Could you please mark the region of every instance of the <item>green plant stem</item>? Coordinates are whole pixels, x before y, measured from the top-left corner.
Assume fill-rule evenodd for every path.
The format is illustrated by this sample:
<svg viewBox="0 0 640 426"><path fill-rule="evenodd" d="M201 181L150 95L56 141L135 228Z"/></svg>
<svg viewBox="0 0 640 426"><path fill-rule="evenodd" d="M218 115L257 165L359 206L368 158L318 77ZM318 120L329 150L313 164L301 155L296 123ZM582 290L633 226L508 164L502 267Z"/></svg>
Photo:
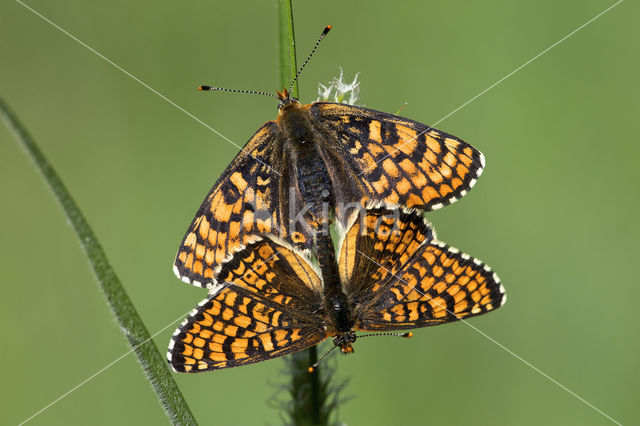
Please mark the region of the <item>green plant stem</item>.
<svg viewBox="0 0 640 426"><path fill-rule="evenodd" d="M326 424L327 416L323 409L326 397L320 378L320 367L315 368L313 372L308 371L309 366L314 365L317 361L317 347L313 346L307 350L292 354L290 360L292 378L290 391L293 399L290 415L296 425L317 425ZM292 4L292 0L278 0L280 35L279 39L280 53L280 87L287 87L297 72L297 67ZM297 98L299 97L298 84L296 80L291 91L291 95Z"/></svg>
<svg viewBox="0 0 640 426"><path fill-rule="evenodd" d="M81 212L52 166L38 147L36 143L2 99L0 99L0 116L15 138L24 149L44 178L73 228L87 256L98 283L106 298L109 306L120 326L144 371L160 403L173 424L186 424L193 425L197 423L172 376L165 359L156 348L149 333L108 260L96 237Z"/></svg>
<svg viewBox="0 0 640 426"><path fill-rule="evenodd" d="M292 79L296 75L297 69L295 37L293 19L292 0L277 0L279 12L279 27L280 75L280 87L288 87ZM298 97L298 85L296 80L291 90L293 97Z"/></svg>

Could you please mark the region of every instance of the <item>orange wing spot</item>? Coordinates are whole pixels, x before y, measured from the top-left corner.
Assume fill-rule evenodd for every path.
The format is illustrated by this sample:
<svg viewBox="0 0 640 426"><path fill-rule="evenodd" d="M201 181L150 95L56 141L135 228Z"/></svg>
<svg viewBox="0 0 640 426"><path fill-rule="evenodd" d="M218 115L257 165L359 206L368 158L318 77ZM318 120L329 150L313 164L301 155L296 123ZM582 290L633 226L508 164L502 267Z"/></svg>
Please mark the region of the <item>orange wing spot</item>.
<svg viewBox="0 0 640 426"><path fill-rule="evenodd" d="M424 158L432 165L436 165L440 162L439 161L435 153L431 151L427 151L425 154Z"/></svg>
<svg viewBox="0 0 640 426"><path fill-rule="evenodd" d="M263 346L265 351L272 351L274 348L273 342L270 335L265 333L263 334L258 335L258 337L262 343Z"/></svg>
<svg viewBox="0 0 640 426"><path fill-rule="evenodd" d="M370 122L369 127L369 138L374 141L380 143L382 142L381 137L380 131L381 129L381 123L378 121L374 120Z"/></svg>
<svg viewBox="0 0 640 426"><path fill-rule="evenodd" d="M427 262L429 265L433 265L435 263L436 259L435 255L430 251L424 253L423 257Z"/></svg>
<svg viewBox="0 0 640 426"><path fill-rule="evenodd" d="M466 166L460 163L456 166L456 171L459 176L463 178L466 176L469 170Z"/></svg>
<svg viewBox="0 0 640 426"><path fill-rule="evenodd" d="M433 267L432 271L434 276L439 277L443 276L444 270L441 266L437 265Z"/></svg>
<svg viewBox="0 0 640 426"><path fill-rule="evenodd" d="M427 301L431 306L434 311L444 310L446 307L446 303L442 297L436 297Z"/></svg>
<svg viewBox="0 0 640 426"><path fill-rule="evenodd" d="M189 253L185 262L184 265L187 269L191 269L193 264L193 253Z"/></svg>
<svg viewBox="0 0 640 426"><path fill-rule="evenodd" d="M457 177L452 180L451 184L454 190L459 187L463 184L462 180L459 178Z"/></svg>
<svg viewBox="0 0 640 426"><path fill-rule="evenodd" d="M462 301L458 301L454 306L454 313L458 313L463 311L467 308L468 304L467 300L460 300Z"/></svg>
<svg viewBox="0 0 640 426"><path fill-rule="evenodd" d="M399 193L403 195L410 191L412 187L412 184L405 178L403 178L396 186L397 189Z"/></svg>
<svg viewBox="0 0 640 426"><path fill-rule="evenodd" d="M181 354L184 356L189 357L192 355L193 351L193 347L185 345L184 348L184 349Z"/></svg>
<svg viewBox="0 0 640 426"><path fill-rule="evenodd" d="M205 343L206 343L205 340L199 337L196 337L193 341L193 345L200 348L204 347Z"/></svg>
<svg viewBox="0 0 640 426"><path fill-rule="evenodd" d="M192 271L196 274L201 275L202 275L203 271L203 263L200 261L195 261L193 265Z"/></svg>
<svg viewBox="0 0 640 426"><path fill-rule="evenodd" d="M199 229L200 237L206 241L208 238L208 234L210 227L210 223L206 220L201 220L200 222ZM200 217L203 218L203 216Z"/></svg>
<svg viewBox="0 0 640 426"><path fill-rule="evenodd" d="M227 359L227 357L224 353L218 352L213 352L209 354L209 358L213 361L219 362L228 360ZM216 367L220 368L223 368L223 365L219 365Z"/></svg>
<svg viewBox="0 0 640 426"><path fill-rule="evenodd" d="M183 264L184 264L186 260L187 254L187 253L183 251L179 253L178 258Z"/></svg>
<svg viewBox="0 0 640 426"><path fill-rule="evenodd" d="M409 156L415 152L417 148L417 140L415 139L409 139L407 140L401 139L398 143L393 146L399 151Z"/></svg>
<svg viewBox="0 0 640 426"><path fill-rule="evenodd" d="M226 205L221 205L217 207L214 213L214 215L215 219L221 222L227 222L229 219L232 213L233 206L232 205L228 205L224 204Z"/></svg>
<svg viewBox="0 0 640 426"><path fill-rule="evenodd" d="M226 308L222 313L222 319L225 321L229 321L234 315L234 313L232 309Z"/></svg>
<svg viewBox="0 0 640 426"><path fill-rule="evenodd" d="M372 183L372 185L377 192L378 193L383 193L388 188L389 184L387 179L385 175L381 175L380 179L377 181Z"/></svg>
<svg viewBox="0 0 640 426"><path fill-rule="evenodd" d="M272 220L273 219L270 218L266 219L257 219L257 223L256 224L258 232L263 233L270 233L272 228Z"/></svg>
<svg viewBox="0 0 640 426"><path fill-rule="evenodd" d="M397 178L400 176L400 172L393 161L391 159L387 158L382 163L383 168L386 173L393 178Z"/></svg>
<svg viewBox="0 0 640 426"><path fill-rule="evenodd" d="M467 293L463 291L459 291L453 296L454 298L455 303L459 303L462 300L466 298Z"/></svg>
<svg viewBox="0 0 640 426"><path fill-rule="evenodd" d="M212 331L207 329L202 329L199 334L201 338L205 339L206 340L210 340L213 335L213 333Z"/></svg>
<svg viewBox="0 0 640 426"><path fill-rule="evenodd" d="M288 332L284 330L276 330L274 333L275 338L279 346L288 343L288 340L286 340Z"/></svg>
<svg viewBox="0 0 640 426"><path fill-rule="evenodd" d="M219 352L217 353L223 352L223 348L221 343L215 342L210 342L208 346L210 350L210 351L215 352Z"/></svg>
<svg viewBox="0 0 640 426"><path fill-rule="evenodd" d="M473 153L473 152L470 147L466 147L463 149L463 153L469 157L472 157Z"/></svg>
<svg viewBox="0 0 640 426"><path fill-rule="evenodd" d="M477 282L474 280L475 281L471 281L466 287L467 291L471 292L476 290L478 286ZM460 277L462 278L466 278L468 282L469 278L466 276Z"/></svg>
<svg viewBox="0 0 640 426"><path fill-rule="evenodd" d="M184 246L186 246L192 249L195 247L197 239L196 235L194 232L190 232L185 239Z"/></svg>
<svg viewBox="0 0 640 426"><path fill-rule="evenodd" d="M237 275L235 276L238 277L242 277L246 270L246 266L245 263L241 262L240 261L237 268L232 270L233 274Z"/></svg>
<svg viewBox="0 0 640 426"><path fill-rule="evenodd" d="M183 343L190 344L193 340L193 335L189 333L188 332L182 340ZM202 333L203 332L199 333L202 334Z"/></svg>
<svg viewBox="0 0 640 426"><path fill-rule="evenodd" d="M452 171L450 167L445 164L441 164L439 168L439 171L442 176L446 178L451 178L452 174Z"/></svg>
<svg viewBox="0 0 640 426"><path fill-rule="evenodd" d="M406 307L409 313L408 320L411 321L415 321L419 318L418 307L419 306L417 302L406 303Z"/></svg>
<svg viewBox="0 0 640 426"><path fill-rule="evenodd" d="M457 295L455 294L459 293L461 287L460 286L456 284L457 285L453 285L448 288L447 289L447 293L452 296Z"/></svg>
<svg viewBox="0 0 640 426"><path fill-rule="evenodd" d="M445 140L444 142L447 147L448 148L452 150L457 150L457 149L460 144L460 143L458 140L450 138L445 138Z"/></svg>
<svg viewBox="0 0 640 426"><path fill-rule="evenodd" d="M301 233L296 231L291 234L291 239L293 243L300 244L306 242L306 237Z"/></svg>
<svg viewBox="0 0 640 426"><path fill-rule="evenodd" d="M439 281L433 288L434 289L439 293L441 293L445 290L447 286L446 285L443 281Z"/></svg>
<svg viewBox="0 0 640 426"><path fill-rule="evenodd" d="M380 145L372 144L368 144L367 148L373 156L378 157L385 155L385 151Z"/></svg>
<svg viewBox="0 0 640 426"><path fill-rule="evenodd" d="M449 152L444 156L444 162L451 167L455 167L454 166L457 162L455 157L453 153Z"/></svg>
<svg viewBox="0 0 640 426"><path fill-rule="evenodd" d="M470 278L466 276L460 276L457 281L459 285L464 286L470 281ZM473 291L475 288L474 289L468 288L468 290ZM456 273L458 273L457 271Z"/></svg>
<svg viewBox="0 0 640 426"><path fill-rule="evenodd" d="M441 185L439 189L440 195L443 197L445 197L452 192L453 192L453 190L449 185L445 184L443 185Z"/></svg>
<svg viewBox="0 0 640 426"><path fill-rule="evenodd" d="M396 132L404 138L412 140L416 140L418 136L417 137L417 132L413 129L409 127L400 124L396 124Z"/></svg>
<svg viewBox="0 0 640 426"><path fill-rule="evenodd" d="M475 290L471 295L472 300L477 303L482 297L482 296L478 290Z"/></svg>
<svg viewBox="0 0 640 426"><path fill-rule="evenodd" d="M196 258L201 259L203 259L205 252L205 246L201 244L197 244L195 250Z"/></svg>
<svg viewBox="0 0 640 426"><path fill-rule="evenodd" d="M199 360L202 359L202 358L204 354L203 350L199 348L197 348L193 350L193 356L194 358Z"/></svg>
<svg viewBox="0 0 640 426"><path fill-rule="evenodd" d="M227 293L224 303L229 306L235 306L237 297L237 293L231 291ZM229 318L225 318L225 320L227 319Z"/></svg>
<svg viewBox="0 0 640 426"><path fill-rule="evenodd" d="M423 189L422 193L422 197L424 201L428 203L432 200L440 197L440 195L433 187L429 186L428 186Z"/></svg>
<svg viewBox="0 0 640 426"><path fill-rule="evenodd" d="M430 151L432 151L438 155L441 151L441 146L439 141L430 136L426 135L425 135L427 147L428 147Z"/></svg>
<svg viewBox="0 0 640 426"><path fill-rule="evenodd" d="M206 313L203 313L203 318L199 323L198 325L204 327L209 327L213 324L213 320L212 316ZM209 312L213 311L214 310L210 310ZM218 313L214 314L217 315L217 314ZM218 311L219 313L219 308Z"/></svg>
<svg viewBox="0 0 640 426"><path fill-rule="evenodd" d="M242 222L245 232L250 232L253 228L254 220L254 216L253 212L249 211L245 211L242 218Z"/></svg>
<svg viewBox="0 0 640 426"><path fill-rule="evenodd" d="M263 245L258 249L258 253L262 259L269 259L274 253L274 249L270 246L266 244L264 245ZM264 262L260 262L263 263L264 265Z"/></svg>
<svg viewBox="0 0 640 426"><path fill-rule="evenodd" d="M229 336L234 337L237 335L238 327L230 324L228 324L224 329L223 331L225 335Z"/></svg>
<svg viewBox="0 0 640 426"><path fill-rule="evenodd" d="M214 262L214 250L210 249L208 249L205 254L205 259L204 257L205 262L209 265L212 265Z"/></svg>
<svg viewBox="0 0 640 426"><path fill-rule="evenodd" d="M251 319L247 316L241 315L234 317L234 324L242 328L248 328L251 323Z"/></svg>

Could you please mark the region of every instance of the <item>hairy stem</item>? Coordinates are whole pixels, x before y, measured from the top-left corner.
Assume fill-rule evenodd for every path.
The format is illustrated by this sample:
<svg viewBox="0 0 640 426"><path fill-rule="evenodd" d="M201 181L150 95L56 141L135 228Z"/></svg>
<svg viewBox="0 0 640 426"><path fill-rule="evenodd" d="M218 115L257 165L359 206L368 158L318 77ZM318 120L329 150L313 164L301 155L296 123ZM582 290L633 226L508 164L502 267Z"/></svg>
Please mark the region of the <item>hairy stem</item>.
<svg viewBox="0 0 640 426"><path fill-rule="evenodd" d="M36 143L6 104L0 98L0 116L13 135L32 161L52 191L55 198L60 204L80 243L86 254L97 281L107 300L108 305L119 324L148 379L160 403L173 424L184 424L193 425L197 423L172 376L166 361L154 344L148 331L112 267L92 230L80 210L51 164L40 150Z"/></svg>

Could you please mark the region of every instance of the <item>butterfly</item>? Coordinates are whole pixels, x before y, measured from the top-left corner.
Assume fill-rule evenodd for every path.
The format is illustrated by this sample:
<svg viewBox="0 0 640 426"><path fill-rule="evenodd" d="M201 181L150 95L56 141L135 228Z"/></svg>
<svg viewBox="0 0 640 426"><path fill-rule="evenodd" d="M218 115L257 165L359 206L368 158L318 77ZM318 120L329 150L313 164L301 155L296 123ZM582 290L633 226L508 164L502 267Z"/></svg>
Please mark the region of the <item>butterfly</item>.
<svg viewBox="0 0 640 426"><path fill-rule="evenodd" d="M174 264L174 273L184 281L205 288L216 284L216 268L235 250L247 244L255 235L268 233L286 243L305 249L312 248L315 229L308 204L322 193L341 225L346 226L354 208L376 203L392 208L400 206L430 211L454 202L468 192L481 174L484 166L484 157L479 151L459 138L415 121L386 113L356 106L329 102L319 102L303 105L285 89L277 94L280 101L278 118L264 124L251 138L215 183L198 210L181 243ZM319 175L322 181L320 194L316 182Z"/></svg>
<svg viewBox="0 0 640 426"><path fill-rule="evenodd" d="M169 346L168 361L176 372L198 372L239 366L262 361L299 351L330 338L343 353L350 353L357 338L355 331L379 331L400 330L437 325L486 313L501 306L506 300L505 291L498 277L487 265L437 240L433 229L420 213L409 210L371 207L352 217L350 223L340 235L337 263L342 304L329 297L318 267L302 251L270 234L254 236L222 264L218 276L220 283L191 313L175 332Z"/></svg>

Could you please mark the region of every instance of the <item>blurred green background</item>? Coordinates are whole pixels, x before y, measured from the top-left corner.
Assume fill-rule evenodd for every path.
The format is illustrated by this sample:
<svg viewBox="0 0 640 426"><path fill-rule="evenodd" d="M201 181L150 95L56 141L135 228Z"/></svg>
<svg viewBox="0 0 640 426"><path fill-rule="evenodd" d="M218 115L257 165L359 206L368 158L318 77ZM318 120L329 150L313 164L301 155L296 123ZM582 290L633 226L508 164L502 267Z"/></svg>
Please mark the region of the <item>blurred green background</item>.
<svg viewBox="0 0 640 426"><path fill-rule="evenodd" d="M487 262L498 272L507 290L509 303L494 313L471 320L471 324L618 421L629 424L640 422L637 397L640 347L638 336L638 241L640 237L638 79L638 4L624 2L436 126L471 142L487 156L487 169L476 187L462 201L429 215L441 239ZM12 106L58 171L88 219L152 334L168 326L154 341L163 354L177 321L205 296L205 291L181 283L170 270L177 246L205 193L237 152L236 148L15 1L0 4L0 94ZM343 67L347 78L361 72L361 102L371 108L395 113L406 101L403 115L431 125L614 3L600 0L560 2L464 1L350 2L329 0L294 3L299 60L306 55L325 24L335 26L301 78L301 100L314 101L318 82L327 82ZM129 350L96 285L80 247L48 188L4 127L0 127L0 218L2 285L0 318L3 329L0 377L0 424L21 422ZM196 92L198 83L272 91L278 88L277 12L275 1L232 2L208 1L28 1L28 5L241 146L262 123L276 116L276 104L267 97ZM339 419L351 425L496 424L609 424L609 420L464 323L417 330L413 339L375 338L357 343L355 355L337 359L338 376L351 380L343 395L353 398L340 407ZM168 423L132 354L127 356L32 420L30 424L160 424ZM266 404L282 381L283 360L207 374L176 376L183 393L201 424L279 424L279 413Z"/></svg>

